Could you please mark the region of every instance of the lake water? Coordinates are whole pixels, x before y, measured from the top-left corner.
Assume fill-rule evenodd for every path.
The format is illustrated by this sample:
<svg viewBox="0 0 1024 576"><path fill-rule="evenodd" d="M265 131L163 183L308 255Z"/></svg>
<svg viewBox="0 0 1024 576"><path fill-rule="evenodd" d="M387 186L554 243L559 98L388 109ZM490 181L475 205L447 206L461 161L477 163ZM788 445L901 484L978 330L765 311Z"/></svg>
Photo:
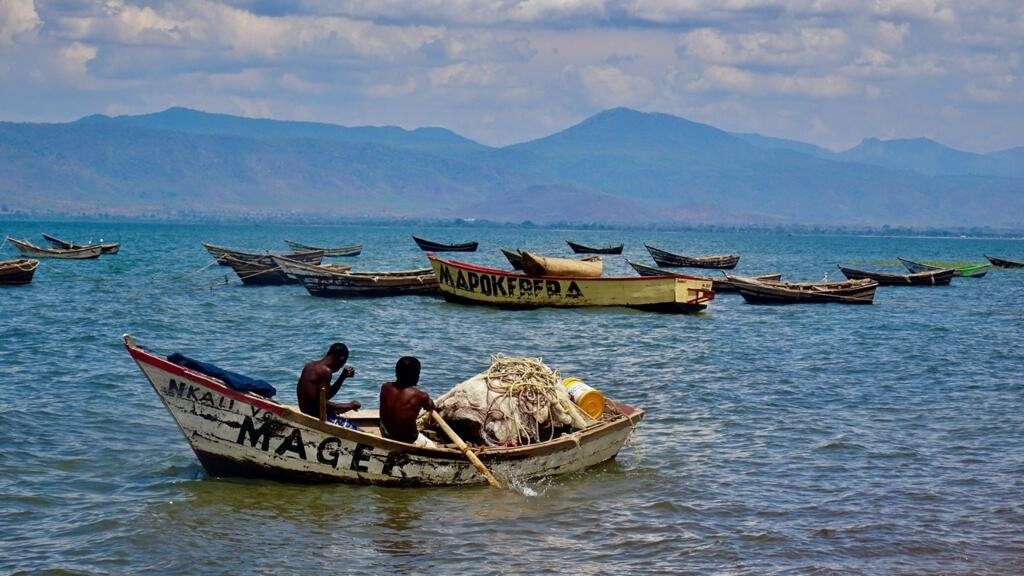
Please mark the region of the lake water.
<svg viewBox="0 0 1024 576"><path fill-rule="evenodd" d="M78 241L121 241L121 254L90 261L44 260L31 286L0 288L0 573L107 574L647 574L1023 574L1024 564L1024 270L993 270L982 279L955 278L950 287L879 288L873 305L751 306L735 294L721 294L700 315L663 315L620 309L506 311L447 303L434 297L345 300L311 298L301 286L245 287L228 268L213 266L200 240L238 248L287 250L283 239L323 245L365 244L361 256L343 260L360 270L419 268L428 263L409 235L448 242L479 240L481 249L455 258L507 268L499 245L568 256L567 239L593 245L626 243L625 255L606 257L606 274L634 275L624 257L652 264L642 242L688 254L741 253L740 274L782 272L790 280L839 279L838 263L880 269L901 256L918 260L983 261L986 254L1024 260L1024 243L1018 240L901 238L740 233L340 226L119 224L0 221L0 234L40 241L41 231ZM391 378L397 357L414 354L424 362L421 386L434 397L486 367L494 353L535 357L623 402L645 408L648 415L616 461L580 474L528 482L515 488L399 489L347 486L309 486L209 478L120 341L125 332L158 354L178 352L273 382L282 401L293 402L297 371L337 339L349 343L356 372L339 397L374 405L381 382ZM3 258L17 257L11 246L2 247Z"/></svg>

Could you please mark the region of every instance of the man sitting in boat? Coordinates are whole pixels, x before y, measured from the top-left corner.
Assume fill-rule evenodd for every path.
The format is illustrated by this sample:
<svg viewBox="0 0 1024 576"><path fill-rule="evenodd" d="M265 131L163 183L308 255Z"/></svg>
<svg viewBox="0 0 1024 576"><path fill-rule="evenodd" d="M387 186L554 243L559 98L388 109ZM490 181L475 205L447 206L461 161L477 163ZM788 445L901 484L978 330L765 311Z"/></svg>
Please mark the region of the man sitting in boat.
<svg viewBox="0 0 1024 576"><path fill-rule="evenodd" d="M358 410L362 405L357 399L350 402L330 402L340 389L345 380L355 375L355 367L345 365L349 357L348 347L344 343L334 342L323 358L307 363L300 374L296 389L300 410L307 415L325 419L329 422L349 428L358 429L354 424L339 414L352 410ZM341 369L341 372L335 382L331 384L331 375Z"/></svg>
<svg viewBox="0 0 1024 576"><path fill-rule="evenodd" d="M411 356L404 356L398 360L395 367L396 381L384 383L381 388L380 397L380 424L382 433L385 437L423 447L436 448L440 446L418 431L417 418L421 410L434 411L436 407L434 403L426 392L417 388L421 367L419 360Z"/></svg>

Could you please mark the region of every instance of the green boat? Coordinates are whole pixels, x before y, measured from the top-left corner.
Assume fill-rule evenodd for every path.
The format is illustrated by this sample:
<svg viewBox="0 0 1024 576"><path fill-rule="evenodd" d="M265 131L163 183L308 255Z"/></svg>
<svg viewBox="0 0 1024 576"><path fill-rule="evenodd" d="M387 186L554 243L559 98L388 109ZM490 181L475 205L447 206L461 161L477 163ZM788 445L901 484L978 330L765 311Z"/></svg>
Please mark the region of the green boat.
<svg viewBox="0 0 1024 576"><path fill-rule="evenodd" d="M952 263L924 262L918 262L898 257L897 259L912 273L931 271L948 268L954 268L954 276L976 278L983 277L991 267L991 264L979 263Z"/></svg>

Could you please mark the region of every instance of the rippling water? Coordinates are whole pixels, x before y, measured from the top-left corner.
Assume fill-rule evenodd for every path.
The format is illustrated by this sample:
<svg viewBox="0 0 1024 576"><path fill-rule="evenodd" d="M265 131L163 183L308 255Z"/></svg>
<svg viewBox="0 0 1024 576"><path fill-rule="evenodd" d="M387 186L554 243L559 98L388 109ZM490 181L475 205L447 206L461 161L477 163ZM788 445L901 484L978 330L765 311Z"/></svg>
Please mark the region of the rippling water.
<svg viewBox="0 0 1024 576"><path fill-rule="evenodd" d="M741 253L738 274L781 272L790 280L839 279L836 263L872 268L895 263L895 257L979 262L985 253L1024 260L1024 242L1008 240L840 237L750 233L494 230L458 228L243 226L0 222L0 235L38 239L41 231L72 239L122 241L121 254L89 262L45 261L28 287L0 287L0 500L0 573L172 574L338 573L1024 574L1024 313L1024 270L994 270L982 279L956 278L948 288L879 288L874 305L749 306L738 295L720 294L703 315L674 316L615 309L508 311L457 305L426 297L344 301L309 297L300 286L246 287L211 261L199 241L253 249L285 249L284 238L325 246L363 242L364 254L348 261L360 270L420 267L427 261L409 237L413 233L441 241L480 240L480 251L455 257L507 268L498 245L568 255L565 239L596 245L626 242L624 257L607 257L606 272L633 275L623 258L650 262L642 242L689 254ZM413 353L424 362L421 386L435 396L486 366L495 352L536 357L618 399L647 409L647 417L616 461L578 475L520 483L517 489L392 489L344 486L314 487L208 478L120 341L126 331L153 351L182 353L272 381L288 403L300 367L336 339L348 342L357 372L342 394L372 405L397 356Z"/></svg>

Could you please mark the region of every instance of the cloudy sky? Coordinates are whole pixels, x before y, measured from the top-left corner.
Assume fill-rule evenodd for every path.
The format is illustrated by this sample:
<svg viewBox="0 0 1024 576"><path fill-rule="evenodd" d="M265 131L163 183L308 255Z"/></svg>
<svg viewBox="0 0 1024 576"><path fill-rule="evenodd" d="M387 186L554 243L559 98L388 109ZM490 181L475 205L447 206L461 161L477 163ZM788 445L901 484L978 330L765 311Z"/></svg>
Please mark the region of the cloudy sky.
<svg viewBox="0 0 1024 576"><path fill-rule="evenodd" d="M175 106L254 117L316 121L348 125L443 126L487 145L505 145L552 134L607 108L619 106L672 114L735 132L753 132L814 143L838 151L869 137L898 138L928 137L963 151L986 152L1024 145L1024 0L533 0L0 0L0 121L64 122L97 112L110 115L151 113Z"/></svg>

